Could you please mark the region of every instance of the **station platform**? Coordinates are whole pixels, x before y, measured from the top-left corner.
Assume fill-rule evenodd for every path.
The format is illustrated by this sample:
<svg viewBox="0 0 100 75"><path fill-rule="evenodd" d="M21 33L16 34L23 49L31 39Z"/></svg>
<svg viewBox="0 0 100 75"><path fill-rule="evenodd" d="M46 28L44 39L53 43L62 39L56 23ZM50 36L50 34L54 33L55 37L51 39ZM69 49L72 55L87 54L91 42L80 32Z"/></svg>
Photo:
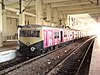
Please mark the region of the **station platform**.
<svg viewBox="0 0 100 75"><path fill-rule="evenodd" d="M98 36L97 36L96 40L95 40L92 54L91 62L89 71L89 75L100 75L100 35Z"/></svg>
<svg viewBox="0 0 100 75"><path fill-rule="evenodd" d="M3 43L3 47L0 47L0 52L6 51L10 49L15 49L17 46L17 41L13 40L9 41L4 41Z"/></svg>
<svg viewBox="0 0 100 75"><path fill-rule="evenodd" d="M17 44L14 42L7 42L5 43L4 41L4 46L2 47L0 47L0 63L7 61L8 61L15 58L16 57L16 53L17 49L16 51Z"/></svg>

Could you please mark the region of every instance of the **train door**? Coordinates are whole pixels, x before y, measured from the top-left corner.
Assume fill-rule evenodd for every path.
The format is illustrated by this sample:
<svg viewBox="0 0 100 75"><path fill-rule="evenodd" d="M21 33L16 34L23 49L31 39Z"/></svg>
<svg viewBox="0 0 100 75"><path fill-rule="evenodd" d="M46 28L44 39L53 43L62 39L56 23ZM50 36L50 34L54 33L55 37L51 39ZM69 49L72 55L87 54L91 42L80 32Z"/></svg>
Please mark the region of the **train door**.
<svg viewBox="0 0 100 75"><path fill-rule="evenodd" d="M45 29L44 31L44 48L47 47L47 39L46 41L47 37L46 39L47 35L47 31Z"/></svg>
<svg viewBox="0 0 100 75"><path fill-rule="evenodd" d="M61 39L60 39L62 43L63 41L63 31L60 31L60 35Z"/></svg>
<svg viewBox="0 0 100 75"><path fill-rule="evenodd" d="M49 46L53 45L53 34L52 30L45 30L44 35L44 45L45 47L49 47Z"/></svg>
<svg viewBox="0 0 100 75"><path fill-rule="evenodd" d="M47 45L50 46L53 44L53 34L52 30L49 30L47 33Z"/></svg>

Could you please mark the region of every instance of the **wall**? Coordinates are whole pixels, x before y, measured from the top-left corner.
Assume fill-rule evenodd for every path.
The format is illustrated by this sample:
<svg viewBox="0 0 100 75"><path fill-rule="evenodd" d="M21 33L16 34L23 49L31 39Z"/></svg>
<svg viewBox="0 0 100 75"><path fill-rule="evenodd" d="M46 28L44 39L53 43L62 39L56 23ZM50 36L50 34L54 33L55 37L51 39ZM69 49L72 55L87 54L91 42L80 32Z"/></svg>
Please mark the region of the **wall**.
<svg viewBox="0 0 100 75"><path fill-rule="evenodd" d="M26 15L26 17L25 15L26 25L31 24L35 24L36 23L36 19L37 18L33 17Z"/></svg>
<svg viewBox="0 0 100 75"><path fill-rule="evenodd" d="M7 27L6 25L7 29L6 27L7 31L6 29L7 33L6 31L7 35L6 33L7 37L9 35L16 35L14 34L18 32L17 31L18 19L14 18L11 18L7 17Z"/></svg>
<svg viewBox="0 0 100 75"><path fill-rule="evenodd" d="M3 23L3 39L4 41L12 39L16 39L16 36L15 36L17 33L17 28L19 24L19 18L18 14L17 16L15 12L5 11L7 12L3 15L6 15L2 18L5 18L3 19L7 21L2 21L7 23ZM36 22L36 18L34 17L29 16L25 15L25 21L27 25L29 21L29 24L35 24Z"/></svg>

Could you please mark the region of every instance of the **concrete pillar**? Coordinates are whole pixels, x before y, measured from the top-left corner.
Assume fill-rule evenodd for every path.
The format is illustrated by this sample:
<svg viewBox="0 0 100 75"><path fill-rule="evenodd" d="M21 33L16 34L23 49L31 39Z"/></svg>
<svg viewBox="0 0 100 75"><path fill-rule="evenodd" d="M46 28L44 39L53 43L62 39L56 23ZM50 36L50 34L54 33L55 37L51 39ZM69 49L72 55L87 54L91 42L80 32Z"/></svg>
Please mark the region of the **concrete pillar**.
<svg viewBox="0 0 100 75"><path fill-rule="evenodd" d="M68 26L71 28L73 28L71 20L71 16L69 15L67 16Z"/></svg>
<svg viewBox="0 0 100 75"><path fill-rule="evenodd" d="M53 11L53 20L57 25L58 19L58 13L56 8L54 8Z"/></svg>
<svg viewBox="0 0 100 75"><path fill-rule="evenodd" d="M43 23L43 7L42 0L36 0L36 24L42 25Z"/></svg>
<svg viewBox="0 0 100 75"><path fill-rule="evenodd" d="M64 27L65 25L66 27L66 21L67 17L65 13L63 13L63 18L62 19Z"/></svg>
<svg viewBox="0 0 100 75"><path fill-rule="evenodd" d="M19 25L23 25L21 26L25 25L25 12L23 12L23 10L25 7L24 8L25 2L25 0L20 0L22 1L21 4L21 13L19 15Z"/></svg>
<svg viewBox="0 0 100 75"><path fill-rule="evenodd" d="M68 22L67 13L66 15L65 22L65 26L68 26Z"/></svg>
<svg viewBox="0 0 100 75"><path fill-rule="evenodd" d="M4 46L3 45L3 35L2 32L3 34L3 30L2 17L2 0L0 0L0 47Z"/></svg>
<svg viewBox="0 0 100 75"><path fill-rule="evenodd" d="M62 19L62 11L61 11L57 14L59 15L58 18L61 19Z"/></svg>
<svg viewBox="0 0 100 75"><path fill-rule="evenodd" d="M3 36L6 36L7 32L6 34L7 30L7 19L6 10L3 10ZM3 38L3 41L6 41L6 38Z"/></svg>
<svg viewBox="0 0 100 75"><path fill-rule="evenodd" d="M3 16L2 17L3 19L2 23L3 21L3 41L6 41L6 37L5 38L4 35L5 37L7 33L6 34L7 30L7 20L6 9L4 9L2 10L3 14ZM6 6L5 0L3 0L3 4Z"/></svg>
<svg viewBox="0 0 100 75"><path fill-rule="evenodd" d="M47 21L49 21L50 23L51 19L51 7L49 3L46 7L48 7L46 9Z"/></svg>
<svg viewBox="0 0 100 75"><path fill-rule="evenodd" d="M70 16L68 14L67 18L67 22L69 23L67 23L69 27L70 25Z"/></svg>

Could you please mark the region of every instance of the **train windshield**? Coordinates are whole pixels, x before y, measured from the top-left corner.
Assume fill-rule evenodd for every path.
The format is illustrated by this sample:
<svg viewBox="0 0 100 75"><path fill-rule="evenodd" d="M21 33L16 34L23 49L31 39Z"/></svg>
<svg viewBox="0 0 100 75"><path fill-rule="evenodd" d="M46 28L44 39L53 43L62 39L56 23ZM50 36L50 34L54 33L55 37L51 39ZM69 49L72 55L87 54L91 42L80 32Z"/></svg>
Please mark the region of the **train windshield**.
<svg viewBox="0 0 100 75"><path fill-rule="evenodd" d="M20 35L18 36L23 37L40 37L40 31L32 30L20 30Z"/></svg>

